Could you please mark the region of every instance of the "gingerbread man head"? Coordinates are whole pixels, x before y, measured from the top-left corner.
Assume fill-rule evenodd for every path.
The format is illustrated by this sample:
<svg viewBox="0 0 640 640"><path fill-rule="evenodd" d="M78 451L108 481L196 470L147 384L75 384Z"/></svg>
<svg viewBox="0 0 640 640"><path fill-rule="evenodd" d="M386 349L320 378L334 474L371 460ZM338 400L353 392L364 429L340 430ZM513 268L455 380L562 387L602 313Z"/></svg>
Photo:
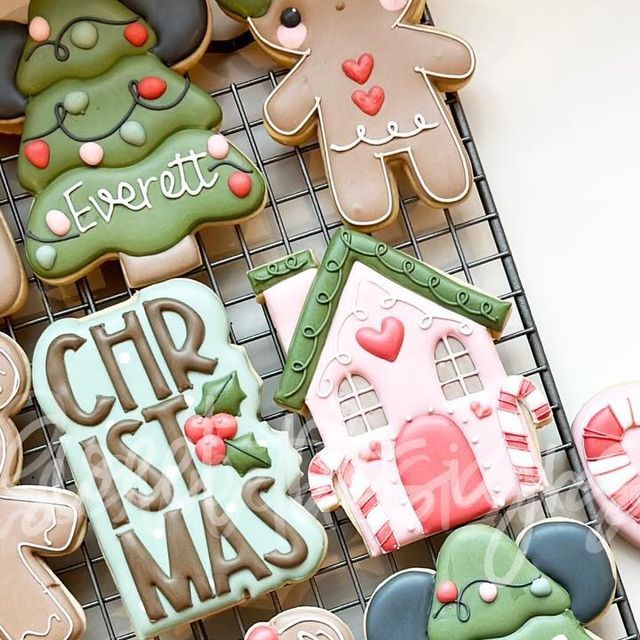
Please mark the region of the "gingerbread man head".
<svg viewBox="0 0 640 640"><path fill-rule="evenodd" d="M325 610L313 607L302 607L285 611L272 619L270 623L260 623L253 626L246 634L245 640L353 640L353 636L345 623L335 615Z"/></svg>
<svg viewBox="0 0 640 640"><path fill-rule="evenodd" d="M81 503L75 495L64 490L45 487L15 486L22 471L22 452L20 438L12 419L20 411L28 396L30 385L29 361L21 348L7 336L0 334L0 535L4 543L0 546L0 564L3 570L0 576L0 637L9 639L33 636L47 640L74 640L82 635L86 624L82 609L45 563L44 558L70 554L76 550L84 538L87 523Z"/></svg>
<svg viewBox="0 0 640 640"><path fill-rule="evenodd" d="M465 199L473 181L469 161L442 93L462 88L472 76L476 60L470 46L458 37L418 23L425 2L421 0L223 0L227 10L247 19L259 44L278 62L295 68L275 89L265 103L265 127L279 143L299 145L317 133L331 191L337 210L348 225L372 231L391 222L399 209L398 176L404 170L417 194L432 208L448 207Z"/></svg>

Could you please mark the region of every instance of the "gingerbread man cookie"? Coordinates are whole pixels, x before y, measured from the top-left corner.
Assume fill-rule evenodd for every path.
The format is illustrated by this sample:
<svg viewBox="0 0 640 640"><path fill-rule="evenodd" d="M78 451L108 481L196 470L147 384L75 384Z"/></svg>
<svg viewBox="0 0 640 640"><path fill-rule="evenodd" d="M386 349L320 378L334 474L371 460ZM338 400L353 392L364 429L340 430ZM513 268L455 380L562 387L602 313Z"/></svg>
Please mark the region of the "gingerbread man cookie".
<svg viewBox="0 0 640 640"><path fill-rule="evenodd" d="M1 213L0 215L0 281L2 285L0 292L0 318L13 314L24 304L28 291L28 283L22 263L9 229Z"/></svg>
<svg viewBox="0 0 640 640"><path fill-rule="evenodd" d="M84 538L87 524L83 508L77 496L64 490L45 487L17 486L22 470L22 451L20 438L12 419L22 408L28 397L30 385L30 369L27 357L17 344L5 335L0 333L0 521L2 525L2 544L0 548L0 565L2 569L0 580L0 636L5 640L27 640L33 637L48 640L72 640L80 637L85 630L85 616L79 604L57 578L45 562L46 558L71 554L78 548Z"/></svg>
<svg viewBox="0 0 640 640"><path fill-rule="evenodd" d="M257 417L261 383L242 349L230 344L226 317L221 301L208 287L190 280L177 279L147 288L124 304L83 318L59 320L45 331L34 353L34 390L45 413L64 433L60 440L106 560L139 638L151 638L172 628L221 611L315 573L324 557L327 541L323 526L287 493L300 476L301 459L284 432L275 431Z"/></svg>
<svg viewBox="0 0 640 640"><path fill-rule="evenodd" d="M73 282L109 259L119 259L129 286L138 287L184 273L202 264L202 257L194 235L202 226L239 223L261 211L266 197L263 178L247 157L215 130L223 117L217 102L185 78L173 72L152 52L158 40L150 25L117 0L32 0L30 7L30 36L24 48L16 76L17 86L28 98L23 136L18 161L19 180L36 196L27 224L25 250L35 275L52 284Z"/></svg>
<svg viewBox="0 0 640 640"><path fill-rule="evenodd" d="M640 425L640 383L635 382L616 386L606 390L595 396L580 410L572 426L573 436L595 499L607 521L617 529L633 544L640 547L640 466L638 462Z"/></svg>
<svg viewBox="0 0 640 640"><path fill-rule="evenodd" d="M157 42L151 51L165 63L179 73L185 72L196 64L206 52L212 32L212 14L207 0L182 0L178 3L173 0L121 0L122 4L141 16L150 24L158 37ZM15 78L23 50L31 33L44 35L48 31L47 23L39 20L35 23L26 24L12 21L0 22L0 41L2 45L3 54L0 60L0 131L6 133L19 133L22 129L27 98L15 84Z"/></svg>
<svg viewBox="0 0 640 640"><path fill-rule="evenodd" d="M334 235L319 268L310 251L295 254L249 272L255 293L268 308L288 358L274 399L282 406L294 411L311 413L325 446L309 463L310 494L322 512L344 508L374 556L391 552L427 536L469 522L548 487L535 431L552 420L551 407L530 379L506 373L491 335L499 336L508 321L511 305L455 279L371 237L344 228Z"/></svg>
<svg viewBox="0 0 640 640"><path fill-rule="evenodd" d="M267 99L264 110L266 127L275 139L285 144L300 144L318 132L329 185L339 212L347 224L369 231L390 223L398 211L397 171L405 169L418 195L431 206L438 208L452 206L466 198L473 181L469 161L441 92L461 89L474 74L475 58L470 46L459 38L427 26L416 24L424 9L424 0L225 0L220 3L232 14L247 18L256 39L274 59L287 66L296 66Z"/></svg>
<svg viewBox="0 0 640 640"><path fill-rule="evenodd" d="M563 519L551 519L536 524L524 530L515 543L499 530L482 525L470 525L452 533L441 548L435 572L421 569L408 570L392 576L377 589L369 602L364 623L366 640L477 640L502 637L506 640L597 640L595 635L584 628L604 615L610 607L616 588L616 574L611 551L603 537L582 523Z"/></svg>
<svg viewBox="0 0 640 640"><path fill-rule="evenodd" d="M268 623L259 623L253 626L245 635L245 640L353 640L353 635L345 623L336 615L323 609L312 607L300 607L285 611L277 615Z"/></svg>

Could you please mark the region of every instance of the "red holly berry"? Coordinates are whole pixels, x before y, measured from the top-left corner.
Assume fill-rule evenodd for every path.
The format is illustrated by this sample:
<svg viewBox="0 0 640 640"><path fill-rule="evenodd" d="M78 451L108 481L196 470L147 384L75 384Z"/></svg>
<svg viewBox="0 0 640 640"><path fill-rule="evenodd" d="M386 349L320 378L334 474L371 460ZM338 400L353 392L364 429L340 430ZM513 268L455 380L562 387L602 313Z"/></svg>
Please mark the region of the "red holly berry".
<svg viewBox="0 0 640 640"><path fill-rule="evenodd" d="M161 78L154 76L147 76L139 81L138 86L138 92L141 97L148 100L155 100L161 97L167 91L167 83Z"/></svg>
<svg viewBox="0 0 640 640"><path fill-rule="evenodd" d="M48 167L50 160L50 148L47 142L43 140L32 140L24 145L23 151L25 156L30 163L37 168L44 169Z"/></svg>
<svg viewBox="0 0 640 640"><path fill-rule="evenodd" d="M449 604L457 601L458 595L458 590L455 584L451 581L444 581L439 584L436 590L436 597L440 603L445 604Z"/></svg>
<svg viewBox="0 0 640 640"><path fill-rule="evenodd" d="M143 24L137 22L128 25L124 31L125 38L133 45L137 47L141 47L145 45L148 40L149 35L147 29Z"/></svg>
<svg viewBox="0 0 640 640"><path fill-rule="evenodd" d="M280 637L276 630L267 624L259 624L250 629L246 637L246 640L280 640Z"/></svg>
<svg viewBox="0 0 640 640"><path fill-rule="evenodd" d="M205 464L215 466L221 464L224 460L226 456L226 445L220 437L213 435L205 435L196 443L196 454L201 462Z"/></svg>
<svg viewBox="0 0 640 640"><path fill-rule="evenodd" d="M207 429L208 425L211 421L211 418L201 417L203 416L195 415L189 418L185 424L184 430L187 437L193 444L197 444L200 439L208 433L212 433L211 429Z"/></svg>
<svg viewBox="0 0 640 640"><path fill-rule="evenodd" d="M229 414L223 413L215 414L212 419L213 433L224 440L229 440L235 438L238 430L237 422L235 417Z"/></svg>
<svg viewBox="0 0 640 640"><path fill-rule="evenodd" d="M250 176L243 172L237 171L232 174L228 179L228 186L231 192L236 196L240 198L245 198L251 192L252 186L252 180Z"/></svg>

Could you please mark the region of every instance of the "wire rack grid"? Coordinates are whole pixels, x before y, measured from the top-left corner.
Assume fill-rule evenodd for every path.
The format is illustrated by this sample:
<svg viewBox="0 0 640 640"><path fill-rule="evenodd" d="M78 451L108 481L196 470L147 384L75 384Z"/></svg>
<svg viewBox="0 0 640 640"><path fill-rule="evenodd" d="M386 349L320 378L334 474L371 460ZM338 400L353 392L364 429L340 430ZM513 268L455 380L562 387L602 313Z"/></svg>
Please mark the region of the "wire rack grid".
<svg viewBox="0 0 640 640"><path fill-rule="evenodd" d="M267 178L269 200L264 214L244 226L200 233L198 240L205 266L188 275L211 286L223 300L230 319L232 340L245 348L264 381L262 415L273 427L288 430L306 465L323 445L312 421L285 413L270 401L285 360L268 315L254 300L245 277L246 270L300 248L313 248L319 257L340 222L331 202L316 142L300 148L285 148L268 139L261 118L261 103L285 72L274 71L253 45L235 56L245 80L226 83L211 94L222 103L227 124L223 132L250 155ZM522 373L542 385L553 408L555 422L541 433L544 462L552 486L548 491L510 506L484 520L513 536L530 522L552 516L571 516L599 528L598 516L577 455L556 385L463 109L457 95L451 93L446 99L473 165L475 192L468 202L451 210L431 211L406 189L397 223L377 235L397 247L459 277L513 301L516 312L498 346L509 373ZM384 558L370 559L356 531L342 511L330 515L320 514L313 508L304 479L294 493L324 524L331 544L321 571L308 582L287 587L251 603L176 631L167 637L219 640L240 640L252 623L269 619L280 610L300 605L318 605L336 612L353 628L356 640L362 640L361 622L364 606L379 582L398 570L416 566L432 568L446 534L438 535ZM78 317L127 299L131 295L116 264L109 264L74 285L61 288L48 287L30 276L29 302L24 310L0 326L30 353L46 325L64 317ZM92 531L76 555L54 561L55 570L81 603L88 619L87 638L122 640L134 637L118 595ZM17 420L26 452L22 482L75 488L59 445L60 432L44 418L33 396ZM0 160L0 205L21 250L31 197L17 183L15 142L2 141L3 156ZM637 625L621 583L606 622L609 639L632 640L639 637ZM215 68L226 65L233 56L216 56L205 62Z"/></svg>

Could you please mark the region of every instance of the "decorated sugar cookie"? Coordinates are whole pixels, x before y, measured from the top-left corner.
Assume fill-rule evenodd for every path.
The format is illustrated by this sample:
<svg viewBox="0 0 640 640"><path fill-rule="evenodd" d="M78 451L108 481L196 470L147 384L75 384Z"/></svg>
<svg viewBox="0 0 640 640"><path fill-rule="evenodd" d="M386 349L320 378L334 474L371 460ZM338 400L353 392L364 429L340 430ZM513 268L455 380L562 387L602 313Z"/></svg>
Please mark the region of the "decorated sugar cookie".
<svg viewBox="0 0 640 640"><path fill-rule="evenodd" d="M441 92L461 89L474 73L475 57L469 45L459 38L418 23L424 9L423 0L220 0L227 11L247 19L258 43L279 63L295 67L267 99L264 110L266 129L282 144L300 144L317 133L332 195L339 213L347 224L370 231L390 223L400 208L396 177L403 169L410 178L417 194L433 208L447 207L463 201L472 186L472 173L468 159Z"/></svg>
<svg viewBox="0 0 640 640"><path fill-rule="evenodd" d="M300 607L285 611L277 615L268 623L258 623L251 628L245 636L245 640L353 640L353 635L344 622L337 616L325 610L313 607Z"/></svg>
<svg viewBox="0 0 640 640"><path fill-rule="evenodd" d="M165 63L179 72L185 72L199 61L208 46L212 29L212 18L207 0L182 0L178 3L171 0L121 0L122 4L144 18L157 35L157 41L151 51ZM16 86L15 77L28 37L42 43L52 37L51 26L48 20L40 15L34 15L28 24L6 21L0 23L0 38L3 54L0 64L0 131L7 133L21 132L27 100L21 89ZM148 36L139 26L130 29L130 37L140 42ZM60 39L61 44L70 43L71 34L67 31Z"/></svg>
<svg viewBox="0 0 640 640"><path fill-rule="evenodd" d="M312 497L323 512L343 507L363 537L371 555L385 554L424 537L470 521L544 489L547 484L534 429L550 422L552 409L530 380L506 373L492 339L506 327L511 305L477 290L370 237L343 229L335 234L319 268L310 252L299 253L253 271L248 275L260 300L267 305L283 347L289 352L275 400L285 408L312 414L325 446L309 465L309 483Z"/></svg>
<svg viewBox="0 0 640 640"><path fill-rule="evenodd" d="M551 519L534 525L524 531L515 543L499 530L482 525L469 525L452 533L440 550L435 572L421 569L408 570L392 576L377 589L368 606L365 617L365 639L370 640L480 640L488 638L505 638L509 640L595 640L595 635L583 628L606 613L611 604L616 586L616 576L611 551L603 538L584 524L569 520Z"/></svg>
<svg viewBox="0 0 640 640"><path fill-rule="evenodd" d="M580 455L595 498L606 519L632 543L640 547L640 470L638 454L639 450L640 404L640 383L630 383L610 388L593 397L579 412L572 427L575 444Z"/></svg>
<svg viewBox="0 0 640 640"><path fill-rule="evenodd" d="M20 437L12 420L19 412L27 400L30 387L30 367L27 357L18 345L4 334L0 334L0 519L2 530L2 543L0 547L0 593L0 637L6 640L40 638L47 640L75 640L83 634L86 624L82 608L47 565L46 559L71 554L79 547L85 535L87 524L83 508L77 496L65 490L40 486L17 486L22 472L22 447Z"/></svg>
<svg viewBox="0 0 640 640"><path fill-rule="evenodd" d="M264 180L249 160L223 136L211 129L220 124L221 109L210 96L191 84L190 79L173 73L151 52L158 41L151 26L117 0L33 0L30 6L30 27L46 24L50 34L45 38L38 32L27 41L17 73L17 87L29 97L19 160L20 183L36 194L27 225L26 255L36 276L55 285L76 280L110 258L119 258L129 285L138 287L186 272L201 264L201 255L193 234L205 225L240 223L261 210L265 197Z"/></svg>
<svg viewBox="0 0 640 640"><path fill-rule="evenodd" d="M325 554L326 538L323 527L286 492L300 476L300 456L290 444L286 432L276 432L257 418L261 385L243 350L230 344L223 304L208 287L190 280L178 279L144 289L127 303L81 319L60 320L46 330L34 353L34 389L45 414L64 432L61 443L100 544L139 638L151 638L171 628L228 608L315 573Z"/></svg>
<svg viewBox="0 0 640 640"><path fill-rule="evenodd" d="M28 284L21 260L8 227L2 215L0 213L0 280L2 284L0 291L0 318L10 315L17 311L25 301L28 290Z"/></svg>

